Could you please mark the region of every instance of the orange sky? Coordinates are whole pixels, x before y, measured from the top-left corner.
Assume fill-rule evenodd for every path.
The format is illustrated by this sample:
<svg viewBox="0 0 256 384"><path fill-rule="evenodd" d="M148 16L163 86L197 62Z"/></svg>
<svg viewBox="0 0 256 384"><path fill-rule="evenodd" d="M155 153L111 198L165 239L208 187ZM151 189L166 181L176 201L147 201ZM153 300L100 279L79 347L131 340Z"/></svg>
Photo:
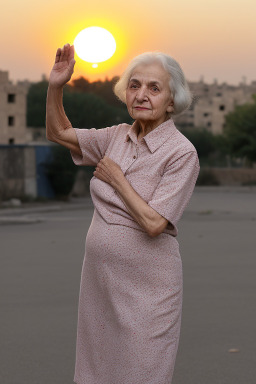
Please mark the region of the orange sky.
<svg viewBox="0 0 256 384"><path fill-rule="evenodd" d="M236 84L245 76L248 82L256 79L256 37L255 28L256 6L255 0L159 0L132 0L128 1L112 0L94 0L90 2L83 0L10 0L1 7L1 51L0 70L8 70L10 79L15 80L28 79L34 81L39 80L43 74L49 74L57 48L68 42L72 44L77 33L88 26L101 26L111 31L117 41L117 50L114 56L108 61L99 65L98 69L92 69L78 58L74 76L82 75L92 80L120 75L132 57L146 51L158 50L169 54L179 61L188 80L197 81L203 75L206 82L211 82L216 78L221 82L225 81Z"/></svg>

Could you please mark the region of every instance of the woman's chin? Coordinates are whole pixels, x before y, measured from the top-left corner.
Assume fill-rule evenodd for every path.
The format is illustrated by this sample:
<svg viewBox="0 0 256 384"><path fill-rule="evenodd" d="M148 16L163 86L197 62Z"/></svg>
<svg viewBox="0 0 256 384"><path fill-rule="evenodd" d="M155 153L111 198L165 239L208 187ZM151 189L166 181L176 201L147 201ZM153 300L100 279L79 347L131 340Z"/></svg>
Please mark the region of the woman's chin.
<svg viewBox="0 0 256 384"><path fill-rule="evenodd" d="M133 111L132 117L136 120L146 121L148 120L152 120L152 117L149 110L145 111L147 110L136 110L138 111Z"/></svg>

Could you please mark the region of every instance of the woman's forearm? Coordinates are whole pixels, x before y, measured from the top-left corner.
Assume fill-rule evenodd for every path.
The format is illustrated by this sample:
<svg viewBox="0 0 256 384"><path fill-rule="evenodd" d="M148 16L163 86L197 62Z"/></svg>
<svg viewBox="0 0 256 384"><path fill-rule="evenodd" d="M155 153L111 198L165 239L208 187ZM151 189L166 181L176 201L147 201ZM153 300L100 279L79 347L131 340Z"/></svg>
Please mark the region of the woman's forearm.
<svg viewBox="0 0 256 384"><path fill-rule="evenodd" d="M79 145L75 132L70 122L65 113L63 105L63 87L52 87L49 85L48 89L46 105L46 136L48 140L55 142L62 145L80 155L81 155L81 151Z"/></svg>
<svg viewBox="0 0 256 384"><path fill-rule="evenodd" d="M56 138L60 137L64 130L68 128L72 127L70 122L65 113L63 105L63 88L61 87L56 88L49 85L47 94L46 109L46 135L48 140L55 141Z"/></svg>
<svg viewBox="0 0 256 384"><path fill-rule="evenodd" d="M119 183L115 185L115 188L120 197L123 201L129 211L131 215L138 223L142 228L146 230L148 234L152 237L158 236L166 227L169 221L159 214L144 201L131 186L125 177Z"/></svg>

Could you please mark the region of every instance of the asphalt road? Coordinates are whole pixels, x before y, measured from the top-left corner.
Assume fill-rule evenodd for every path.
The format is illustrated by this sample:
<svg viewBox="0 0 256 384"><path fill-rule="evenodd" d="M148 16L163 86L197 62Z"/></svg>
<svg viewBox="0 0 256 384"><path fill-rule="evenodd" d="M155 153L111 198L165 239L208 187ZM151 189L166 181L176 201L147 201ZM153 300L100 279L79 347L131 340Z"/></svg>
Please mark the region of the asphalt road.
<svg viewBox="0 0 256 384"><path fill-rule="evenodd" d="M255 277L256 255L256 188L239 188L235 189L215 188L197 188L189 205L180 222L178 238L183 262L184 278L184 294L182 327L180 343L176 364L173 384L256 384L256 304L256 281ZM69 204L53 204L0 210L0 275L1 330L0 341L0 384L72 384L74 371L77 312L81 268L83 259L85 237L90 223L93 210L88 200L77 200Z"/></svg>

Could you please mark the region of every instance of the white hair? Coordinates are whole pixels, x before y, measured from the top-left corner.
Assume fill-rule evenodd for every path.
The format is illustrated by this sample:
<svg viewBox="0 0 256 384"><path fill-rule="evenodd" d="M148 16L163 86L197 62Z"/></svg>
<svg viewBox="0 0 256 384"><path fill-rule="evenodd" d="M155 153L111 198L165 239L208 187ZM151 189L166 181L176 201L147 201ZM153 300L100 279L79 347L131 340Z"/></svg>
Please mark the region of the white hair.
<svg viewBox="0 0 256 384"><path fill-rule="evenodd" d="M131 61L126 69L117 82L114 87L114 93L122 102L126 103L126 90L132 73L137 66L143 64L150 64L157 61L161 63L163 67L170 76L169 86L173 98L174 106L173 105L174 111L170 114L175 115L179 114L188 108L191 104L192 100L192 96L183 72L178 62L174 59L168 55L160 52L147 52L137 56Z"/></svg>

